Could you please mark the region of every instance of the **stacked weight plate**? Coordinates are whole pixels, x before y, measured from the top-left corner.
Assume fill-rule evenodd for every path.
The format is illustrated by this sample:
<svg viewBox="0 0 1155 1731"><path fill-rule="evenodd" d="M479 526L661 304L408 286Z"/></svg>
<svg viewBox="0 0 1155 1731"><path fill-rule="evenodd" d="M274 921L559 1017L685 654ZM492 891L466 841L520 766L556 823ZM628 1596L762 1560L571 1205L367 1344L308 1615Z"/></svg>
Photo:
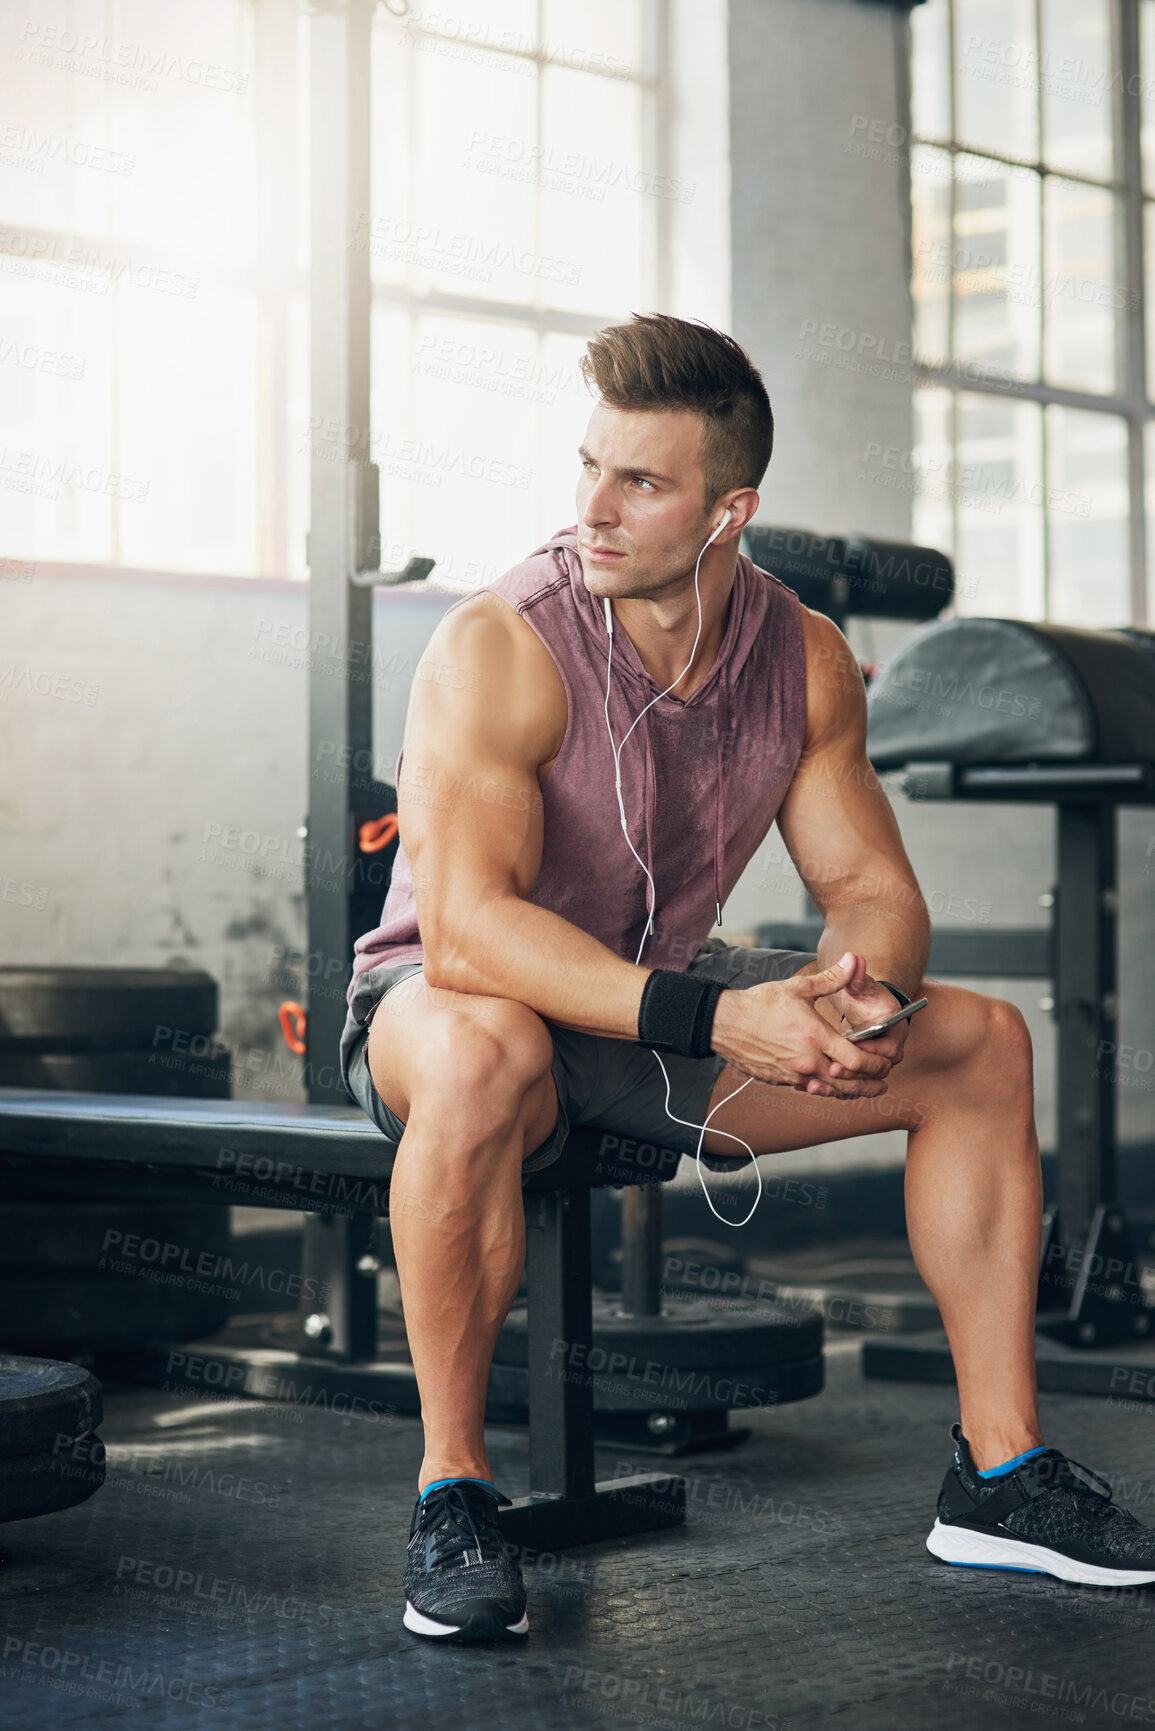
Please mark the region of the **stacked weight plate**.
<svg viewBox="0 0 1155 1731"><path fill-rule="evenodd" d="M214 1272L229 1245L229 1210L218 1206L164 1206L63 1198L51 1201L5 1202L0 1210L0 1350L67 1356L173 1343L213 1333L237 1307L229 1285ZM215 1036L219 997L213 977L199 971L170 969L0 968L0 1085L43 1089L229 1098L231 1065L229 1051Z"/></svg>
<svg viewBox="0 0 1155 1731"><path fill-rule="evenodd" d="M102 1418L101 1385L81 1366L44 1359L0 1355L0 1523L54 1512L82 1502L99 1489L105 1478L104 1447L96 1433Z"/></svg>

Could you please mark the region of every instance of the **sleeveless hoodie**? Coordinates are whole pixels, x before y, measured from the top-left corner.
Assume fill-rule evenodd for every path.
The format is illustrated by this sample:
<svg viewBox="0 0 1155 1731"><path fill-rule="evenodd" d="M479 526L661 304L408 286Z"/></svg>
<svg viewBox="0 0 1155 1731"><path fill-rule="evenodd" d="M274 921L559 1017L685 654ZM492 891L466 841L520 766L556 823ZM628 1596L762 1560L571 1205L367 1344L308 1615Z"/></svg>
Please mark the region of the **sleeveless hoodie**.
<svg viewBox="0 0 1155 1731"><path fill-rule="evenodd" d="M684 971L707 936L734 886L773 823L799 761L805 735L806 663L800 603L794 592L739 553L723 640L716 661L686 701L668 693L649 709L621 750L622 795L631 841L653 876L654 928L642 951L641 964ZM527 899L572 923L633 964L647 923L647 881L621 830L605 711L608 639L602 602L585 588L575 527L563 529L486 589L503 598L534 629L553 659L565 689L568 719L561 749L541 785L544 831L541 870ZM364 1000L367 972L380 966L423 959L409 861L399 844L380 925L357 939L347 1001ZM608 711L617 747L641 712L664 688L648 674L622 625L615 624Z"/></svg>

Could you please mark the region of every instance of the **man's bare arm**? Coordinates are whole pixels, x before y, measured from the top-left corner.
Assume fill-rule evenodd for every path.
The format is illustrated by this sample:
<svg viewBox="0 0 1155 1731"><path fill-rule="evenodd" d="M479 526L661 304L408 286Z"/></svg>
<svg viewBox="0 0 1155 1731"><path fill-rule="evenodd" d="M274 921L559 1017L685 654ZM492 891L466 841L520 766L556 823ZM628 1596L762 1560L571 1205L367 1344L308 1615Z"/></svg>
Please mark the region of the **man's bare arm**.
<svg viewBox="0 0 1155 1731"><path fill-rule="evenodd" d="M864 956L870 976L891 980L912 995L923 976L929 952L930 922L926 906L905 850L890 803L866 755L867 718L865 689L858 663L843 634L828 618L803 608L807 650L807 735L803 756L777 819L781 833L805 886L824 916L825 928L817 954L823 967L848 950Z"/></svg>
<svg viewBox="0 0 1155 1731"><path fill-rule="evenodd" d="M543 810L538 771L559 750L566 723L566 694L552 659L536 635L501 599L483 593L449 613L434 633L412 686L398 799L400 833L413 873L426 979L431 986L513 999L570 1028L636 1040L638 1007L649 968L634 967L574 924L525 900L541 869Z"/></svg>
<svg viewBox="0 0 1155 1731"><path fill-rule="evenodd" d="M566 1027L635 1041L641 993L652 969L627 962L572 923L526 900L541 867L543 815L539 775L560 749L566 722L565 691L552 660L536 635L500 598L483 594L446 616L432 638L413 684L397 800L401 837L412 869L428 984L466 993L509 998ZM714 1049L767 1081L828 1093L878 1093L889 1062L844 1040L812 1006L835 986L813 978L767 983L723 996L727 1011L715 1020ZM830 1082L832 1062L839 1066L838 1082Z"/></svg>

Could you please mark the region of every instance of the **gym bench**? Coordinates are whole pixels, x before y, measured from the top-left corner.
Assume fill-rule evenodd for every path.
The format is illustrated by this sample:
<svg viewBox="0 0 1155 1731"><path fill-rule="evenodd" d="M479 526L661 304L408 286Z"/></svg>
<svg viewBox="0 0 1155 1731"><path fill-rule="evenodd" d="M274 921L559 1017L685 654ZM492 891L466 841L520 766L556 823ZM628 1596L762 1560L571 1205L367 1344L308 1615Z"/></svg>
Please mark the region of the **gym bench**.
<svg viewBox="0 0 1155 1731"><path fill-rule="evenodd" d="M79 1195L126 1201L239 1204L319 1212L335 1226L332 1288L349 1312L330 1319L337 1351L316 1358L266 1352L227 1380L230 1391L258 1397L271 1392L290 1361L337 1389L342 1363L374 1358L376 1280L366 1303L356 1304L358 1262L371 1250L374 1217L387 1214L394 1149L357 1108L0 1088L0 1193L12 1199L66 1201ZM552 1550L682 1523L686 1511L683 1480L642 1475L595 1483L589 1192L591 1188L661 1181L674 1177L679 1161L671 1150L655 1172L605 1149L617 1140L592 1129L571 1132L559 1161L527 1178L524 1192L527 1234L528 1381L530 1492L500 1514L506 1538L529 1551ZM374 1365L385 1381L413 1378L407 1365ZM526 1375L494 1365L490 1384L516 1379ZM374 1339L367 1339L366 1315L374 1322Z"/></svg>

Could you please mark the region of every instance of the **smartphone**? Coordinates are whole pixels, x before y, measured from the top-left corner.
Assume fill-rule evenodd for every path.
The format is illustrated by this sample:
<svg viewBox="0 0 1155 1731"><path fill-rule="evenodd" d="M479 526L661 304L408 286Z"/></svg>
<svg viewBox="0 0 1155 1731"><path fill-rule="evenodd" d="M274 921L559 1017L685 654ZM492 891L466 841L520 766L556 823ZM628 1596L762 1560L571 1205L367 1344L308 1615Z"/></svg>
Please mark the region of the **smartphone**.
<svg viewBox="0 0 1155 1731"><path fill-rule="evenodd" d="M905 1008L901 1008L883 1021L864 1028L845 1033L843 1037L852 1042L860 1042L880 1034L900 1021L908 1018L916 1012L927 1006L929 1000L924 997L913 1002Z"/></svg>

